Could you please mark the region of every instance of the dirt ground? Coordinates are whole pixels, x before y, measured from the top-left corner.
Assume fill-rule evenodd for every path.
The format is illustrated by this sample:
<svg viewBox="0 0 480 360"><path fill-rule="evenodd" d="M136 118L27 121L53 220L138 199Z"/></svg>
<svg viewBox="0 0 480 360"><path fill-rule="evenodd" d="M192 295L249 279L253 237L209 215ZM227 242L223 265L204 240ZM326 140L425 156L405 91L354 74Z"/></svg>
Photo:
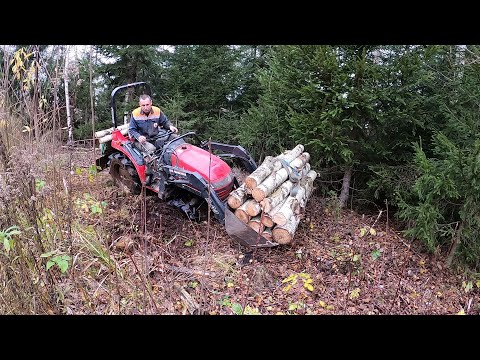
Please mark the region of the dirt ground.
<svg viewBox="0 0 480 360"><path fill-rule="evenodd" d="M416 244L403 238L391 227L387 227L385 214L366 216L349 210L337 211L328 206L322 198L314 196L308 202L305 215L299 225L292 244L250 251L234 242L214 218L198 223L191 222L178 210L170 207L153 196L147 196L142 207L142 196L130 195L114 186L106 170L97 175L92 192L97 198L107 202L104 226L109 234L110 248L114 257L133 278L141 272L147 274L151 289L147 297L154 306L146 306L142 311L132 304L126 313L187 314L260 314L264 315L301 314L480 314L478 279L470 277L465 273L444 268L445 256L425 254ZM82 192L82 184L77 182L75 191ZM125 298L129 290L125 287L122 291Z"/></svg>

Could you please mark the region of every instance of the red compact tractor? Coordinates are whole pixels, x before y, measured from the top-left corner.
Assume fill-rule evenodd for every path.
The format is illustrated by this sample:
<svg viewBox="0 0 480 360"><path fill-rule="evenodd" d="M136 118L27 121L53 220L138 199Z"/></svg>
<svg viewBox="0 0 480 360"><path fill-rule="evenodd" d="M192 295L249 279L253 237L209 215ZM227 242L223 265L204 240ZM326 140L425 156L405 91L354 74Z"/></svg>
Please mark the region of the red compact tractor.
<svg viewBox="0 0 480 360"><path fill-rule="evenodd" d="M201 207L208 208L208 203L216 219L225 226L227 233L235 240L246 247L269 247L278 245L261 236L242 222L230 211L226 202L231 191L239 186L239 182L234 175L230 166L224 160L238 160L246 171L250 173L258 167L244 147L213 142L203 141L193 132L188 132L166 142L159 138L148 139L158 147L153 155L146 155L133 146L133 139L123 135L117 125L115 97L120 90L142 86L145 88L146 93L150 94L150 86L143 81L119 86L113 90L111 96L111 109L113 128L111 139L102 148L102 155L96 162L101 169L109 167L109 171L116 184L122 184L134 194L140 194L142 187L154 192L160 199L181 210L192 220L200 220ZM161 133L162 139L172 132Z"/></svg>

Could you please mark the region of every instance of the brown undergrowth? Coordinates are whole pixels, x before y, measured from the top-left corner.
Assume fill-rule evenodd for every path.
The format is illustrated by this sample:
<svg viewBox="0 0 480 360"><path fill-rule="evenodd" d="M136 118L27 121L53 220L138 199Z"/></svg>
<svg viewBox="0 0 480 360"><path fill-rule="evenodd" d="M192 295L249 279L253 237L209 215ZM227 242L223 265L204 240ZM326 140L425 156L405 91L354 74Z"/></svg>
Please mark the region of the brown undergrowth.
<svg viewBox="0 0 480 360"><path fill-rule="evenodd" d="M89 151L71 151L59 147L42 150L49 154L19 151L11 157L17 159L4 174L0 200L6 211L1 217L0 229L11 246L8 251L3 243L0 253L1 278L4 284L0 312L4 314L256 314L270 315L283 314L480 314L480 275L459 270L445 269L443 254L427 255L416 244L403 238L392 228L388 227L384 213L367 216L350 211L337 209L324 199L314 196L309 200L304 218L300 223L292 244L250 252L234 242L214 219L198 223L190 222L183 214L152 196L134 196L113 185L107 170L96 174L91 166L93 156ZM16 226L19 233L4 235L9 226Z"/></svg>

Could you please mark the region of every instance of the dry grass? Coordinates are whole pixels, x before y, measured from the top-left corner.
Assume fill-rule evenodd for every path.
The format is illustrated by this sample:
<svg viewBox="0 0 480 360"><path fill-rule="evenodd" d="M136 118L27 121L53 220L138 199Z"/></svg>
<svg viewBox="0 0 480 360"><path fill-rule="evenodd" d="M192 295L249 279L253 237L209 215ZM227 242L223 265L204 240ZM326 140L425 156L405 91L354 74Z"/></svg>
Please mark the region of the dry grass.
<svg viewBox="0 0 480 360"><path fill-rule="evenodd" d="M73 151L52 139L35 142L17 125L22 121L7 118L0 126L0 208L4 209L0 214L0 314L189 314L189 309L179 295L178 286L186 290L204 312L212 314L233 314L240 305L245 313L277 314L426 314L479 313L478 290L475 286L476 276L452 274L441 267L439 259L428 257L411 247L392 230L380 231L386 227L377 223L377 236L366 240L358 234L361 228L376 221L350 212L333 211L323 199L310 200L308 214L297 230L295 242L289 246L254 251L252 262L245 266L242 262L244 249L232 242L221 225L215 221L194 223L154 197L133 196L114 186L107 171L96 173L91 171L94 157L92 151ZM286 293L282 281L295 274L306 274L312 277L314 289L311 293L300 285ZM7 233L15 225L20 233ZM146 213L142 213L144 201Z"/></svg>

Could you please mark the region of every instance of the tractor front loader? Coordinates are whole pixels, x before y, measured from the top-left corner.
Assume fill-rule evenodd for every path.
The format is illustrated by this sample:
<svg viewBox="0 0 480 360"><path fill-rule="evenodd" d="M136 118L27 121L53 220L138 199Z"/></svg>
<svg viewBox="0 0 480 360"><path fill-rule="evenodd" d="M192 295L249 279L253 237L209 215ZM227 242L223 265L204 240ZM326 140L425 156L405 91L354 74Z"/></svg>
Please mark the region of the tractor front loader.
<svg viewBox="0 0 480 360"><path fill-rule="evenodd" d="M279 244L268 240L240 221L231 211L226 203L230 192L240 186L229 165L224 160L238 160L246 172L251 173L257 168L255 161L243 147L215 142L202 141L194 132L188 132L166 142L161 141L172 133L168 131L148 140L157 145L157 150L150 156L133 146L133 140L129 137L125 126L121 129L117 126L116 95L122 90L143 86L146 93L151 94L150 86L143 81L119 86L113 90L111 96L111 111L113 127L107 137L100 138L102 155L95 163L102 169L108 168L115 183L126 187L134 194L140 194L143 187L156 193L158 198L179 209L193 221L201 218L200 210L206 203L218 222L224 225L228 234L241 245L252 248L275 246Z"/></svg>

